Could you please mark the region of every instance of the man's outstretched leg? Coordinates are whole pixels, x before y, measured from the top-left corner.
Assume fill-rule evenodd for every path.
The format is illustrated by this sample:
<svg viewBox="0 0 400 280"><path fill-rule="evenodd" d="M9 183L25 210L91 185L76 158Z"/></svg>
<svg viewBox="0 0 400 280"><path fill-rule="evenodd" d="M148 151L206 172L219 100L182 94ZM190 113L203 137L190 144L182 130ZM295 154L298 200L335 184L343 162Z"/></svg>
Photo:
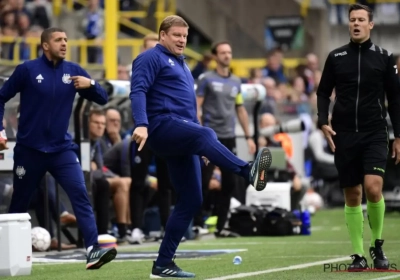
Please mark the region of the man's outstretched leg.
<svg viewBox="0 0 400 280"><path fill-rule="evenodd" d="M86 269L97 269L114 259L116 256L117 252L115 248L107 248L103 249L98 246L98 236L95 218L87 193L82 170L78 161L76 154L73 150L68 150L54 154L50 154L48 163L49 171L56 180L63 188L67 194L71 202L80 229L83 235L88 254Z"/></svg>
<svg viewBox="0 0 400 280"><path fill-rule="evenodd" d="M248 183L251 184L259 191L263 190L266 186L267 182L266 173L272 162L271 152L266 148L261 149L258 153L253 163L250 164L238 158L232 152L219 142L215 133L212 129L190 122L181 119L173 118L166 118L160 122L160 125L150 134L148 140L150 145L158 154L162 154L166 156L189 155L197 155L207 157L210 162L222 169L232 172L245 178ZM168 146L168 150L164 149Z"/></svg>
<svg viewBox="0 0 400 280"><path fill-rule="evenodd" d="M177 201L173 211L167 223L165 230L165 234L160 247L158 257L153 266L150 278L167 278L171 277L178 278L192 278L196 275L192 273L182 271L173 261L176 250L195 213L200 209L202 202L201 171L199 157L194 155L170 157L166 159L171 180L177 195Z"/></svg>

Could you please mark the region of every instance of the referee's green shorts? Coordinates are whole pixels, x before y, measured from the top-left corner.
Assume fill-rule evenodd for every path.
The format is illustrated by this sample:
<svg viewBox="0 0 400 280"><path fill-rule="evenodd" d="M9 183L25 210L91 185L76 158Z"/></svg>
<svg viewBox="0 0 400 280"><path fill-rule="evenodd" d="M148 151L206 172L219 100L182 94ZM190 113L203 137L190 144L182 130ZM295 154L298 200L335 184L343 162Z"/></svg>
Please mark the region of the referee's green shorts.
<svg viewBox="0 0 400 280"><path fill-rule="evenodd" d="M338 171L341 188L353 187L363 183L365 175L377 175L384 178L389 148L388 150L389 141L386 127L381 128L381 129L370 132L337 132L333 139L336 148L335 153L335 164Z"/></svg>

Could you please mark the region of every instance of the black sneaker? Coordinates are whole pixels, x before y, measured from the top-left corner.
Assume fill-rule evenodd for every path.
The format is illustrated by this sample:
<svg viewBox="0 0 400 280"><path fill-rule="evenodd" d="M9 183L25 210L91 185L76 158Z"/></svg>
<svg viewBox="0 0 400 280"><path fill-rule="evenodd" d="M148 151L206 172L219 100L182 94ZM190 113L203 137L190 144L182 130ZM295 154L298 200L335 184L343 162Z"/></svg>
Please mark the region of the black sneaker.
<svg viewBox="0 0 400 280"><path fill-rule="evenodd" d="M222 237L222 238L227 237L235 238L236 237L240 237L240 235L236 233L226 229L224 229L220 231L217 231L214 233L215 237L219 238Z"/></svg>
<svg viewBox="0 0 400 280"><path fill-rule="evenodd" d="M350 272L360 272L368 269L369 268L368 265L366 258L357 254L353 254L355 255L351 255L351 257L353 260L353 262L349 265L348 270Z"/></svg>
<svg viewBox="0 0 400 280"><path fill-rule="evenodd" d="M174 261L169 264L169 265L162 267L156 266L155 262L153 262L152 273L151 271L150 277L151 279L164 278L195 278L195 274L194 273L186 272L181 269L176 265Z"/></svg>
<svg viewBox="0 0 400 280"><path fill-rule="evenodd" d="M272 161L272 156L270 150L267 148L262 148L258 153L256 157L254 162L251 163L250 173L249 178L250 184L254 186L254 187L257 191L261 191L266 187L267 183L267 172L271 165Z"/></svg>
<svg viewBox="0 0 400 280"><path fill-rule="evenodd" d="M117 250L114 248L106 248L94 247L90 252L87 257L87 262L86 269L98 269L105 264L111 261L115 258L117 254Z"/></svg>
<svg viewBox="0 0 400 280"><path fill-rule="evenodd" d="M375 247L370 247L369 249L370 255L373 261L374 267L374 269L385 269L385 270L389 269L389 262L384 253L382 249L382 246L385 240L377 239L375 241Z"/></svg>

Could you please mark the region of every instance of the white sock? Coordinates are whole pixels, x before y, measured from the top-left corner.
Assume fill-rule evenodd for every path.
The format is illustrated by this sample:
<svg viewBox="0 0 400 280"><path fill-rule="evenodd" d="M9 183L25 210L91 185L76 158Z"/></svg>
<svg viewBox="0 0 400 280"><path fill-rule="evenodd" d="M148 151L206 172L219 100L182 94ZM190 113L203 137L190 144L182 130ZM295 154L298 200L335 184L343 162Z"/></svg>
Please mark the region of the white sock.
<svg viewBox="0 0 400 280"><path fill-rule="evenodd" d="M65 211L61 213L60 216L61 217L68 215L70 213L67 211Z"/></svg>
<svg viewBox="0 0 400 280"><path fill-rule="evenodd" d="M87 253L89 254L93 248L93 246L91 246L87 248Z"/></svg>

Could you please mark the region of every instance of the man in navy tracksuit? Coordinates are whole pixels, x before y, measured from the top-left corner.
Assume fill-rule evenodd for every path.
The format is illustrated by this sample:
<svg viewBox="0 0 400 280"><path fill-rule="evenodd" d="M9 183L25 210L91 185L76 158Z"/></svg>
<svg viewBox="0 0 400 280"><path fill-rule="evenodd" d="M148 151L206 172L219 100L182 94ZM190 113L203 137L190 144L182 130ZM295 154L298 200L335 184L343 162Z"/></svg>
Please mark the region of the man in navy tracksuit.
<svg viewBox="0 0 400 280"><path fill-rule="evenodd" d="M0 90L0 119L3 119L5 103L20 92L20 114L16 145L14 149L14 189L9 213L22 213L27 212L32 196L46 172L50 172L67 193L69 197L80 228L83 234L85 243L88 253L86 269L98 269L104 264L114 259L117 253L115 249L103 249L98 246L97 231L94 215L88 198L82 170L77 156L78 146L72 142L72 136L67 132L74 99L77 91L84 98L102 105L106 104L108 100L105 90L97 83L78 65L64 60L67 47L67 38L65 32L58 28L48 28L41 34L41 43L44 53L40 58L18 65L13 73ZM0 150L7 149L6 144L7 138L3 128L0 123Z"/></svg>
<svg viewBox="0 0 400 280"><path fill-rule="evenodd" d="M131 95L132 110L135 127L132 138L139 144L138 150L142 149L147 139L149 146L155 154L166 159L172 184L176 190L177 198L175 208L168 221L157 259L154 263L150 277L155 278L173 277L178 278L194 278L195 274L183 271L172 261L180 241L188 227L194 215L200 208L202 201L201 172L201 157L205 158L206 164L209 160L215 165L242 176L259 191L266 187L266 173L272 161L271 155L268 149L264 148L259 151L254 162L250 164L238 158L217 140L216 135L212 129L200 125L197 116L197 108L193 77L182 56L186 43L188 32L188 24L179 16L169 16L160 24L159 35L160 43L155 47L139 55L132 64Z"/></svg>

